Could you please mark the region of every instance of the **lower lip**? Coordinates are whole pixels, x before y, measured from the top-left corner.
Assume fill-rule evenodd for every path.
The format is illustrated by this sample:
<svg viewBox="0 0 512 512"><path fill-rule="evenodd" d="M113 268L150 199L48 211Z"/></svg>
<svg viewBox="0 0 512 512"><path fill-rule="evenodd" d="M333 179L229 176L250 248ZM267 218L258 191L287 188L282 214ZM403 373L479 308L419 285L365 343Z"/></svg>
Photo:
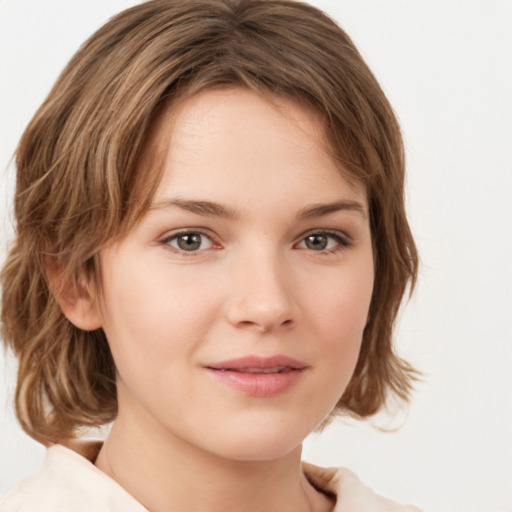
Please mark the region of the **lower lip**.
<svg viewBox="0 0 512 512"><path fill-rule="evenodd" d="M208 371L224 384L250 396L261 397L270 397L278 395L286 391L296 384L303 374L303 369L292 370L279 373L246 373L234 371L226 371L211 369L209 367Z"/></svg>

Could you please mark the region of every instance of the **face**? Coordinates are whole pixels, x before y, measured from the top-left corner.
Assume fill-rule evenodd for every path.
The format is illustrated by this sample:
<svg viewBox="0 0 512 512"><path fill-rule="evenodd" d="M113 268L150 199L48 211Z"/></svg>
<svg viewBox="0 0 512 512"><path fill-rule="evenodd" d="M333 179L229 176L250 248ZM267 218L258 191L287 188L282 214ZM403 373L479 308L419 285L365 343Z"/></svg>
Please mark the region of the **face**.
<svg viewBox="0 0 512 512"><path fill-rule="evenodd" d="M322 125L312 112L279 97L270 101L244 89L201 92L167 112L156 128L156 144L165 155L164 174L148 213L125 238L103 249L99 256L104 277L101 304L101 324L107 336L118 371L119 422L130 422L170 441L181 440L207 452L239 460L267 460L289 454L330 413L349 382L357 360L373 287L373 259L365 189L346 181L324 149Z"/></svg>

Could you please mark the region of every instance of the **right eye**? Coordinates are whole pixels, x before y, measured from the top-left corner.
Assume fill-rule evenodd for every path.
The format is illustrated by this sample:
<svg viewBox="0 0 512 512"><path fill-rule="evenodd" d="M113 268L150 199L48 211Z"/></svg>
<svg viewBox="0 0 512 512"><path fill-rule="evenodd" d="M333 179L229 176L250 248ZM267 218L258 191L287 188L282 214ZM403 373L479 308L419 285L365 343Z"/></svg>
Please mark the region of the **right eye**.
<svg viewBox="0 0 512 512"><path fill-rule="evenodd" d="M192 253L213 248L213 240L203 233L195 231L187 231L174 234L165 238L165 239L160 243L171 246L175 251Z"/></svg>

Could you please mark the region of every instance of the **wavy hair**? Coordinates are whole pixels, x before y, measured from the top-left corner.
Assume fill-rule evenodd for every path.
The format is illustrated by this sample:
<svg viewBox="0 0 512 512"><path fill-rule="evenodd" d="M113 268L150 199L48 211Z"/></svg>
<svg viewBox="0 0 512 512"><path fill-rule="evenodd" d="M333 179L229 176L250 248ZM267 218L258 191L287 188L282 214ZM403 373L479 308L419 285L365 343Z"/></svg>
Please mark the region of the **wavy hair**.
<svg viewBox="0 0 512 512"><path fill-rule="evenodd" d="M76 53L25 130L16 151L17 179L14 206L15 236L2 271L2 337L18 358L19 368L15 400L18 419L27 434L46 444L75 435L79 427L102 425L115 419L117 409L115 366L103 330L83 331L71 324L62 313L46 276L48 260L60 267L64 287L77 287L84 272L101 288L98 252L107 242L128 232L147 210L160 179L161 165L140 165L152 125L165 106L203 90L234 86L246 87L260 94L284 96L314 109L323 119L332 155L349 178L364 182L368 196L375 264L375 281L369 316L355 373L335 409L363 418L375 414L391 395L408 401L415 370L395 354L392 344L393 325L406 289L414 286L419 261L404 208L404 153L399 124L384 93L347 34L327 15L307 4L291 0L151 0L117 14L85 42Z"/></svg>

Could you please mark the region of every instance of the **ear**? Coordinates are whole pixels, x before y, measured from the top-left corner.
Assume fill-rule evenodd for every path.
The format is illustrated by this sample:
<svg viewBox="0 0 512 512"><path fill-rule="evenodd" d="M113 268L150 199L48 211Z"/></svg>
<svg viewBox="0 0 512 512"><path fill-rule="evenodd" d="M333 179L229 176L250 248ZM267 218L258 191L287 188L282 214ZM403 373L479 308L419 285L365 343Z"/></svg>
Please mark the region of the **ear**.
<svg viewBox="0 0 512 512"><path fill-rule="evenodd" d="M63 313L70 322L78 328L86 331L90 331L98 329L102 327L102 317L98 302L90 278L84 273L80 275L77 283L71 282L65 280L61 267L49 258L45 258L45 272L51 289Z"/></svg>

